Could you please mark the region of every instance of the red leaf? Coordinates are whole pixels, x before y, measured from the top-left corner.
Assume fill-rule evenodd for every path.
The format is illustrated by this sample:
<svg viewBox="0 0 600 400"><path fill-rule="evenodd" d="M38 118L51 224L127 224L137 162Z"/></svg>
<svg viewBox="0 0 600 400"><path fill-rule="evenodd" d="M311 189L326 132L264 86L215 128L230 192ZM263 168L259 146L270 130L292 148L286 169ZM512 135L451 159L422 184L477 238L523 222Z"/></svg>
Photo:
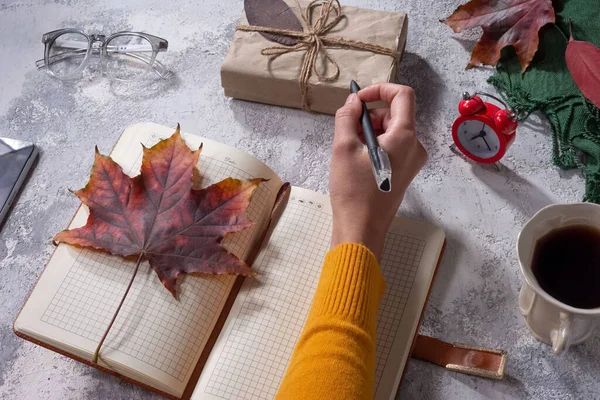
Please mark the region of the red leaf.
<svg viewBox="0 0 600 400"><path fill-rule="evenodd" d="M289 30L299 31L303 32L303 26L290 7L282 0L244 0L244 7L247 20L250 25ZM297 44L297 39L292 37L268 33L259 32L268 40L279 43L283 45L292 46Z"/></svg>
<svg viewBox="0 0 600 400"><path fill-rule="evenodd" d="M572 34L566 49L566 63L573 79L578 86L584 96L593 103L596 107L600 108L600 49L592 44L587 42L574 40Z"/></svg>
<svg viewBox="0 0 600 400"><path fill-rule="evenodd" d="M451 16L442 21L451 27L454 32L460 32L465 29L481 26L483 30L483 34L473 51L472 56L467 68L469 68L483 64L496 66L503 48L510 45L514 46L521 65L522 71L525 71L531 62L538 48L539 41L538 32L541 27L556 20L551 0L472 0L467 3L458 7Z"/></svg>
<svg viewBox="0 0 600 400"><path fill-rule="evenodd" d="M244 214L256 188L264 179L256 179L245 181L229 178L201 190L192 188L192 178L201 150L191 151L181 137L178 128L170 138L161 141L151 148L144 148L141 171L138 176L131 178L108 156L103 156L97 151L89 182L86 187L74 193L89 207L90 213L85 227L62 231L54 237L56 241L104 250L116 255L128 256L141 254L149 263L167 289L175 296L175 283L180 274L199 273L253 275L251 269L219 244L226 234L243 230L253 224Z"/></svg>

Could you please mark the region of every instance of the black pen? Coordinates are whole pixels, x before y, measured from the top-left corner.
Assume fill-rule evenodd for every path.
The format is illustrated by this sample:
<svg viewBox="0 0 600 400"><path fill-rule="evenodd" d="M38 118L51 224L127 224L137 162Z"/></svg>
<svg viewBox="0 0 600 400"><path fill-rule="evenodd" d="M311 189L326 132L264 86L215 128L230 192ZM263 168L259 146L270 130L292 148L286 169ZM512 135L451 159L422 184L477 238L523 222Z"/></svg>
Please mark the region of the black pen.
<svg viewBox="0 0 600 400"><path fill-rule="evenodd" d="M379 145L373 129L369 113L365 102L361 101L362 107L361 124L365 141L369 154L372 166L373 173L379 190L383 192L391 192L391 165L387 154ZM351 92L357 94L360 88L356 82L353 79L350 84L350 88Z"/></svg>

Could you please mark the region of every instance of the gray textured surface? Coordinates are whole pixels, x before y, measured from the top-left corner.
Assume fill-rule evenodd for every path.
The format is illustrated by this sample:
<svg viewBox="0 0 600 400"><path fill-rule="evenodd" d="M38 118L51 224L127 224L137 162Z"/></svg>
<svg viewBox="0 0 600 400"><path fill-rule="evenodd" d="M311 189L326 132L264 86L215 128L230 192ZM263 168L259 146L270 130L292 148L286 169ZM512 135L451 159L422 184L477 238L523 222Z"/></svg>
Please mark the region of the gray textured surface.
<svg viewBox="0 0 600 400"><path fill-rule="evenodd" d="M184 129L241 148L268 163L286 181L325 193L334 118L223 98L218 72L242 6L242 1L115 1L19 1L0 2L0 134L37 142L42 153L37 166L0 234L0 399L150 399L154 394L21 340L12 334L12 322L53 249L49 238L66 225L79 203L66 189L84 186L92 161L94 144L107 153L125 126L145 120L173 126L179 121ZM551 165L549 125L535 114L519 128L517 141L504 161L506 168L500 173L469 164L449 151L450 128L462 90L489 89L485 81L492 70L464 71L475 34L456 36L437 19L449 14L458 4L458 0L346 0L345 4L410 13L408 48L401 65L399 80L414 87L418 98L418 131L431 159L407 193L403 213L439 224L447 231L448 246L424 319L422 332L447 340L505 349L509 352L506 380L499 382L461 375L418 361L411 361L400 396L405 399L525 398L562 399L600 397L600 335L559 358L552 356L549 348L535 340L526 329L517 309L517 295L521 284L514 248L518 228L541 207L552 202L571 202L581 200L583 184L579 174L559 171ZM171 42L166 61L177 72L177 80L150 84L115 84L91 74L91 78L66 85L34 69L34 63L42 54L41 34L51 30L72 25L90 31L141 30L167 38Z"/></svg>

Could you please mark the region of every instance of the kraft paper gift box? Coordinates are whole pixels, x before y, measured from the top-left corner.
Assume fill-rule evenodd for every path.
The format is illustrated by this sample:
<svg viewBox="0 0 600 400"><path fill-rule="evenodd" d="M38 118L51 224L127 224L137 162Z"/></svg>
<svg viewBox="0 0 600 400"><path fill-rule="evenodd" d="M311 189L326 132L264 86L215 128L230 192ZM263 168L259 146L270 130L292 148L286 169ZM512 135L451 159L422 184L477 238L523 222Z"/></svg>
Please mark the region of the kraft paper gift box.
<svg viewBox="0 0 600 400"><path fill-rule="evenodd" d="M263 49L276 47L281 48L287 47L267 39L258 31L244 31L237 29L221 69L222 84L226 96L246 100L289 107L308 109L312 111L333 114L343 105L349 93L349 81L354 79L363 87L380 82L394 82L396 75L396 68L404 49L407 33L407 17L406 13L378 11L346 6L341 6L342 19L323 35L328 37L339 38L352 42L359 41L366 44L379 46L395 53L395 57L351 46L329 45L324 39L316 58L315 67L323 77L331 77L335 72L335 65L325 57L325 50L339 68L339 75L332 81L321 80L312 69L306 87L305 103L303 105L300 77L308 49L303 48L274 56L260 54ZM285 0L304 26L304 35L309 30L301 17L309 3L304 2L300 3L301 10L295 0ZM328 2L317 2L321 4L311 9L311 24L319 17L321 7L325 7ZM244 15L239 26L247 26L248 22ZM335 16L332 12L327 20L332 21Z"/></svg>

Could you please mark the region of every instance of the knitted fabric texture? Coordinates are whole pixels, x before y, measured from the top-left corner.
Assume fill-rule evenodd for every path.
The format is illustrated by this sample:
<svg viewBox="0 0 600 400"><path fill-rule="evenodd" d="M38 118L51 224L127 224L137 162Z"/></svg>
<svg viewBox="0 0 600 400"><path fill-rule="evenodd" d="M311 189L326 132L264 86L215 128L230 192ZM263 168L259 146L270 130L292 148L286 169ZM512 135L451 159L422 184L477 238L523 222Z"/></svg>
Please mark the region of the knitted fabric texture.
<svg viewBox="0 0 600 400"><path fill-rule="evenodd" d="M600 48L600 0L569 0L553 2L556 13L556 24L549 24L540 30L540 42L538 51L531 65L523 74L513 47L504 49L496 72L489 80L503 95L511 107L519 113L529 113L538 110L546 115L551 125L553 145L553 163L564 170L578 167L583 170L586 180L584 201L600 203L600 110L584 98L571 76L565 61L565 53L569 35L569 17L573 22L573 35L575 39L589 42Z"/></svg>

